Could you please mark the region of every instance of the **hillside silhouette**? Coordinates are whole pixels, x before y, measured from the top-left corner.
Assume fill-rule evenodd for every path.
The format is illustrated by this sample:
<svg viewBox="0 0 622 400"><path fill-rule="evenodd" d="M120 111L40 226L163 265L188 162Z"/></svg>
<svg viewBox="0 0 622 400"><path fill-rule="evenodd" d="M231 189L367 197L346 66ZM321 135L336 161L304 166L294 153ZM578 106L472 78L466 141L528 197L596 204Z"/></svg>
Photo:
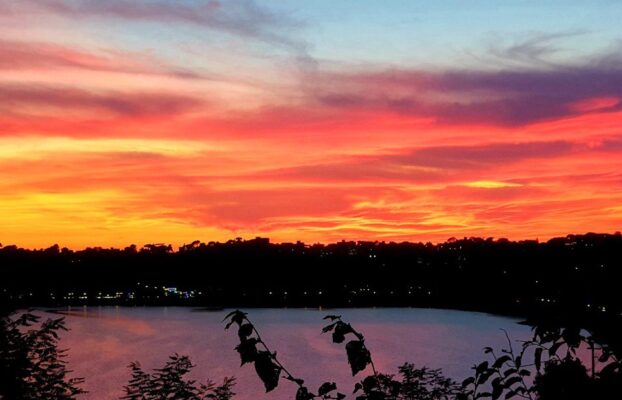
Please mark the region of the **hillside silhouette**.
<svg viewBox="0 0 622 400"><path fill-rule="evenodd" d="M203 243L198 241L174 249L168 244L149 244L140 248L134 245L121 249L95 247L77 251L55 246L45 249L33 250L10 246L0 247L0 291L14 303L22 305L186 305L218 307L289 306L406 306L443 307L523 314L527 310L536 309L618 315L622 310L622 300L618 294L622 273L622 234L568 235L543 242L476 238L452 239L440 244L431 243L347 241L330 244L281 243L275 244L264 238Z"/></svg>

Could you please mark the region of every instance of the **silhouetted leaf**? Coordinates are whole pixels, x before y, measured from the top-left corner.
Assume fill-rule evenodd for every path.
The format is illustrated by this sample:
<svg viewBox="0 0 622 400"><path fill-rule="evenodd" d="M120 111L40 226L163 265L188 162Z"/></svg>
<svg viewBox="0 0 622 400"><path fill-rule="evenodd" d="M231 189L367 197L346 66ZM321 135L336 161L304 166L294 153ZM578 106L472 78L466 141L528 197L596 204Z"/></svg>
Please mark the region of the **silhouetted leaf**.
<svg viewBox="0 0 622 400"><path fill-rule="evenodd" d="M318 395L322 396L328 393L337 389L336 383L332 382L325 382L319 387L318 391Z"/></svg>
<svg viewBox="0 0 622 400"><path fill-rule="evenodd" d="M492 375L494 371L495 370L486 369L480 374L479 375L477 380L477 384L480 385L486 382Z"/></svg>
<svg viewBox="0 0 622 400"><path fill-rule="evenodd" d="M539 347L538 349L537 347L534 353L534 363L538 372L541 368L541 360L543 349Z"/></svg>
<svg viewBox="0 0 622 400"><path fill-rule="evenodd" d="M469 385L474 383L475 379L474 377L469 377L462 381L462 387L465 387Z"/></svg>
<svg viewBox="0 0 622 400"><path fill-rule="evenodd" d="M495 360L495 361L492 366L492 368L498 369L499 368L506 362L512 359L511 358L511 357L507 355L504 355Z"/></svg>
<svg viewBox="0 0 622 400"><path fill-rule="evenodd" d="M240 355L241 361L241 365L244 365L246 363L255 362L258 352L256 345L259 341L255 338L248 338L250 339L245 339L241 341L239 345L235 347L235 351L236 349Z"/></svg>
<svg viewBox="0 0 622 400"><path fill-rule="evenodd" d="M353 330L350 324L347 324L340 321L338 321L335 325L333 332L332 337L334 343L342 343L345 339L345 335L353 332Z"/></svg>
<svg viewBox="0 0 622 400"><path fill-rule="evenodd" d="M498 383L495 385L493 385L492 398L494 400L498 399L501 395L503 392L503 387Z"/></svg>
<svg viewBox="0 0 622 400"><path fill-rule="evenodd" d="M266 392L270 392L271 391L278 386L278 383L281 370L281 367L276 364L273 360L272 356L266 351L261 351L257 353L255 361L255 370L265 386Z"/></svg>
<svg viewBox="0 0 622 400"><path fill-rule="evenodd" d="M569 327L571 328L567 328L562 331L562 337L563 339L569 347L571 347L575 348L579 346L581 341L580 330L579 328L573 327Z"/></svg>
<svg viewBox="0 0 622 400"><path fill-rule="evenodd" d="M245 339L252 334L253 330L253 326L249 323L245 323L245 324L240 325L238 332L238 333L240 340L244 340Z"/></svg>
<svg viewBox="0 0 622 400"><path fill-rule="evenodd" d="M315 396L307 391L309 390L305 387L299 387L296 394L295 400L312 400Z"/></svg>
<svg viewBox="0 0 622 400"><path fill-rule="evenodd" d="M475 367L476 373L477 375L481 374L488 369L489 364L486 360Z"/></svg>
<svg viewBox="0 0 622 400"><path fill-rule="evenodd" d="M230 312L223 320L223 322L228 319L230 319L230 321L226 324L225 329L226 330L234 323L238 323L236 324L241 325L242 324L247 314L239 310L237 310Z"/></svg>
<svg viewBox="0 0 622 400"><path fill-rule="evenodd" d="M508 375L514 374L518 372L518 370L514 368L508 368L510 369L506 369L503 373L505 377L510 376Z"/></svg>
<svg viewBox="0 0 622 400"><path fill-rule="evenodd" d="M362 383L362 387L365 393L368 393L374 391L378 386L378 380L376 376L372 375L365 377Z"/></svg>
<svg viewBox="0 0 622 400"><path fill-rule="evenodd" d="M371 362L371 356L369 351L365 347L363 342L359 340L352 340L346 344L346 350L349 364L350 364L353 376L357 373L365 369L367 365Z"/></svg>
<svg viewBox="0 0 622 400"><path fill-rule="evenodd" d="M290 381L294 382L300 386L302 386L304 384L304 380L302 379L295 378L291 376L285 376L285 380L286 379Z"/></svg>
<svg viewBox="0 0 622 400"><path fill-rule="evenodd" d="M333 323L326 326L322 329L322 333L326 333L330 331L335 327L336 323Z"/></svg>
<svg viewBox="0 0 622 400"><path fill-rule="evenodd" d="M494 388L494 386L498 386L500 383L502 378L498 376L496 377L492 380L491 384Z"/></svg>

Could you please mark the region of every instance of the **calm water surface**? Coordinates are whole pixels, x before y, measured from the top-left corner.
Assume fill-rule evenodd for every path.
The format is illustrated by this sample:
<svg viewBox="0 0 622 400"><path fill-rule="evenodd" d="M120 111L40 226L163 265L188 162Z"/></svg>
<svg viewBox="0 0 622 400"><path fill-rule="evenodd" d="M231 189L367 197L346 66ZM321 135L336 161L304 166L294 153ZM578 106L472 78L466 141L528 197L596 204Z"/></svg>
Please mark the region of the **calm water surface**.
<svg viewBox="0 0 622 400"><path fill-rule="evenodd" d="M365 335L367 345L378 369L384 372L395 372L397 367L407 361L417 365L443 369L446 374L459 380L469 374L469 369L474 363L486 359L481 350L485 346L501 347L507 342L501 329L506 329L513 339L528 339L530 328L517 324L518 320L480 313L446 310L406 308L375 308L369 309L319 310L315 309L249 309L249 316L273 351L277 351L280 360L295 376L303 378L313 390L326 380L336 381L341 391L350 394L356 380L350 374L343 345L331 344L330 336L321 334L322 318L328 314L339 314ZM84 386L89 392L84 399L112 399L120 397L130 376L127 366L131 361L139 361L145 369L161 367L171 353L189 355L196 366L190 377L201 381L208 377L218 381L224 376L234 376L239 380L235 389L240 400L293 398L295 389L290 382L283 381L275 391L265 395L252 366L246 365L241 368L238 354L233 350L237 343L237 331L224 331L222 320L228 310L213 312L198 311L190 308L72 308L65 317L70 331L62 334L61 347L69 349L68 360L75 375L87 378Z"/></svg>

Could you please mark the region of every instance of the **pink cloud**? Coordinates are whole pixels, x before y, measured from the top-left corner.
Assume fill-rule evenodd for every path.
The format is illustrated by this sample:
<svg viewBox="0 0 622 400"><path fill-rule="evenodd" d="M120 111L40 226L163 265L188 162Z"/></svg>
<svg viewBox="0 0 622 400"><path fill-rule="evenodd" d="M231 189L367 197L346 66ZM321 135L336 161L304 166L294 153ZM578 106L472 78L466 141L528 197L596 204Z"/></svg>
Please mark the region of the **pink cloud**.
<svg viewBox="0 0 622 400"><path fill-rule="evenodd" d="M119 72L126 73L163 75L181 78L199 78L199 75L183 69L169 66L153 57L143 53L127 52L116 50L99 50L95 52L59 45L54 43L5 40L0 40L0 69L15 71L27 69L34 70L44 70L70 68L97 71Z"/></svg>

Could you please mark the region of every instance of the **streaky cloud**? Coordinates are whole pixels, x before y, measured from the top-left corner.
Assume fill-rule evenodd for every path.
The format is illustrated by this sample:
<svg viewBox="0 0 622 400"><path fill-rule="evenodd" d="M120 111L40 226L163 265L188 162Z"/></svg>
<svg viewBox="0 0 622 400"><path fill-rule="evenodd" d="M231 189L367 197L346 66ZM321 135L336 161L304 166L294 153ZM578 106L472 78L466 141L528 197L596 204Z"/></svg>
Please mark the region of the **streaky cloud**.
<svg viewBox="0 0 622 400"><path fill-rule="evenodd" d="M608 53L581 65L546 68L488 70L450 70L438 72L416 69L404 69L364 70L356 72L319 72L313 77L318 83L309 90L309 97L323 107L339 109L383 110L399 114L434 118L441 124L490 124L508 126L522 126L538 122L577 115L582 112L573 106L578 102L601 98L622 99L622 63ZM616 103L604 110L609 112L622 110L622 102Z"/></svg>
<svg viewBox="0 0 622 400"><path fill-rule="evenodd" d="M37 85L15 84L0 84L0 108L4 113L19 114L38 107L48 107L60 111L90 110L94 112L105 111L124 116L161 116L182 113L196 108L205 103L195 98L166 92L146 93L128 93L116 91L97 92L67 87L46 87Z"/></svg>
<svg viewBox="0 0 622 400"><path fill-rule="evenodd" d="M79 49L48 42L37 42L0 39L0 70L17 71L26 69L45 70L65 68L70 68L99 71L169 76L178 78L193 79L204 78L199 74L182 68L170 66L151 57L147 57L143 54L124 52L118 50L104 51L100 50L96 52Z"/></svg>
<svg viewBox="0 0 622 400"><path fill-rule="evenodd" d="M101 1L93 0L80 1L64 0L27 0L19 7L26 7L30 6L60 15L72 18L111 18L129 21L151 21L163 23L180 22L199 26L220 31L232 35L256 40L300 51L306 51L306 42L292 38L290 30L299 26L301 22L295 20L287 15L280 15L258 5L252 0L229 0L223 2L216 0L182 1L169 2L160 0L136 0L132 1L112 0Z"/></svg>

